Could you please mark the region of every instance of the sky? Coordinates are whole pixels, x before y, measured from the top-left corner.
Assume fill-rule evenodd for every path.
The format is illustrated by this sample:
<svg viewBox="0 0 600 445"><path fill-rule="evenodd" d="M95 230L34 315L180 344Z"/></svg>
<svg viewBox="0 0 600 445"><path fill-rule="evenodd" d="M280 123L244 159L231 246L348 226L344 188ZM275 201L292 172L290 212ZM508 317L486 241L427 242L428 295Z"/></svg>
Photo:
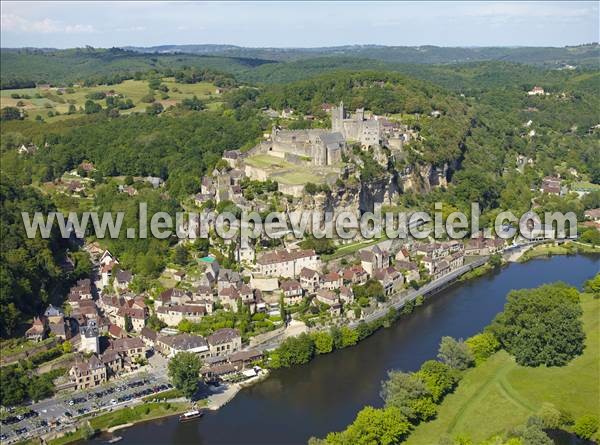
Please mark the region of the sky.
<svg viewBox="0 0 600 445"><path fill-rule="evenodd" d="M249 47L312 47L356 44L466 46L566 46L599 41L599 2L449 2L219 2L73 2L31 2L1 1L1 47L43 47L64 48L90 45L96 47L130 46L148 46L168 44L230 44Z"/></svg>

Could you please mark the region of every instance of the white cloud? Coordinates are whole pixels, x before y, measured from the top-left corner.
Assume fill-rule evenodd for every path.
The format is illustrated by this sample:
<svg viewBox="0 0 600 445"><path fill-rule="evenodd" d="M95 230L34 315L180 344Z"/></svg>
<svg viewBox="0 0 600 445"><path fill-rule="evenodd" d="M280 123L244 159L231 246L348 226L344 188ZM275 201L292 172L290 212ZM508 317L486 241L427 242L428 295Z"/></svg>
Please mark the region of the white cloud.
<svg viewBox="0 0 600 445"><path fill-rule="evenodd" d="M3 31L15 32L36 33L46 34L51 33L91 33L96 31L92 25L84 24L65 24L61 22L47 18L39 20L29 20L14 14L1 14L1 26Z"/></svg>

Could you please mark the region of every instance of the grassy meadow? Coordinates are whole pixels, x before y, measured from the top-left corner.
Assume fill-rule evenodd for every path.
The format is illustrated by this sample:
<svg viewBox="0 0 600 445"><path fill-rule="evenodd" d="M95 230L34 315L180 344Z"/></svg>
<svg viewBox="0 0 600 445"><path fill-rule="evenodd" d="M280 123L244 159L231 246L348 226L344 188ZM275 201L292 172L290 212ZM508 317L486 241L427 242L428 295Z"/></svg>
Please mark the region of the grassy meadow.
<svg viewBox="0 0 600 445"><path fill-rule="evenodd" d="M113 85L102 85L90 87L78 86L72 87L73 93L67 89L60 94L57 88L42 89L36 88L0 90L0 108L11 106L16 107L19 102L23 103L22 109L27 112L27 119L35 119L38 115L47 120L59 120L79 116L81 111L70 115L66 114L72 103L78 110L83 107L90 93L114 91L122 95L124 100L131 99L135 106L127 110L120 110L121 115L136 112L144 112L148 104L140 100L149 93L148 80L127 80L119 84ZM161 82L168 87L168 99L161 99L161 92L154 92L155 99L166 108L173 106L185 99L195 96L208 102L208 108L213 109L219 106L218 100L219 96L216 92L216 87L210 82L201 82L194 84L188 84L176 83L174 78L164 78ZM103 99L94 101L105 108L107 103ZM57 116L49 117L47 112L61 113ZM29 98L12 98L15 94Z"/></svg>
<svg viewBox="0 0 600 445"><path fill-rule="evenodd" d="M407 442L412 445L422 444L427 445L438 443L439 439L445 436L453 438L459 436L471 439L474 443L478 443L496 434L501 433L526 422L527 418L539 411L543 403L552 403L557 409L571 414L576 419L585 414L597 414L600 410L600 384L598 377L600 370L600 300L584 293L582 300L586 346L584 353L566 366L548 368L543 366L534 368L517 365L512 357L502 349L481 365L467 372L454 393L447 396L440 406L436 419L418 426Z"/></svg>

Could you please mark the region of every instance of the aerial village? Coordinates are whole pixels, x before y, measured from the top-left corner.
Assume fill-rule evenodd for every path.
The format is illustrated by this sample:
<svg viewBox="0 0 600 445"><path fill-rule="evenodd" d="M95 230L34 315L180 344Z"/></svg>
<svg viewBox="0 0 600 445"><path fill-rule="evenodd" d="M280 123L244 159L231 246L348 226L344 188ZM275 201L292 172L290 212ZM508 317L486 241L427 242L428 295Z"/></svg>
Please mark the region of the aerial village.
<svg viewBox="0 0 600 445"><path fill-rule="evenodd" d="M135 275L120 266L119 259L95 242L87 242L84 247L93 260L94 272L90 278L80 280L71 288L65 308L50 306L35 320L25 336L37 342L51 336L71 343L77 354L65 380L57 386L66 390L94 388L111 379L153 367L153 356L168 359L183 351L198 353L203 362L202 375L206 381L237 381L253 377L261 370L263 351L274 348L283 338L312 330L358 323L412 291L450 275L475 259L495 255L510 246L504 239L489 237L480 233L467 240L359 240L347 245L338 239L336 253L321 255L289 234L276 241L260 238L252 244L211 238L211 251L230 257L230 267L224 267L214 253L194 259L193 265L185 268L167 268L163 273L172 285L156 293L136 293L130 288ZM323 104L322 109L331 116L331 129L287 130L275 125L259 144L247 151L226 151L214 171L201 179L201 191L191 199L196 208L207 211L222 203L232 204L243 210L264 212L270 210L344 209L371 211L391 201L398 191L389 181L365 198L361 192L357 171L362 161L361 152L368 151L380 165L405 156L404 145L420 135L407 126L361 109L349 113L340 105ZM209 326L201 336L191 328L224 313L248 315L260 327L249 332L240 332L237 328ZM559 177L546 177L540 192L559 195L566 192ZM428 171L432 187L445 182L444 168ZM266 109L265 114L294 120L294 111ZM163 186L160 178L139 178L155 188ZM519 156L515 168L522 169L534 161ZM137 189L123 184L118 190L133 197ZM335 202L328 201L323 191L332 189ZM599 215L586 214L591 224L598 224ZM82 169L92 171L94 166L88 162ZM409 170L404 178L410 183ZM164 376L164 369L154 371Z"/></svg>

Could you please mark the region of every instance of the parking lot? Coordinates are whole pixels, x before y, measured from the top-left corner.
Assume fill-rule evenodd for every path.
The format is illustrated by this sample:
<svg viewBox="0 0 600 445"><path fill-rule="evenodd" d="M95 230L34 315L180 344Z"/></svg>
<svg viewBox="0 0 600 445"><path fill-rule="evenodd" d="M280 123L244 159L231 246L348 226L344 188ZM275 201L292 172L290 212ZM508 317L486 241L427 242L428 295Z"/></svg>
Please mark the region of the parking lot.
<svg viewBox="0 0 600 445"><path fill-rule="evenodd" d="M81 416L101 410L110 410L134 403L144 397L172 388L166 379L143 373L97 387L89 390L76 392L69 395L46 400L30 405L28 412L17 415L10 414L2 420L0 439L3 443L11 443L49 432L67 428Z"/></svg>

